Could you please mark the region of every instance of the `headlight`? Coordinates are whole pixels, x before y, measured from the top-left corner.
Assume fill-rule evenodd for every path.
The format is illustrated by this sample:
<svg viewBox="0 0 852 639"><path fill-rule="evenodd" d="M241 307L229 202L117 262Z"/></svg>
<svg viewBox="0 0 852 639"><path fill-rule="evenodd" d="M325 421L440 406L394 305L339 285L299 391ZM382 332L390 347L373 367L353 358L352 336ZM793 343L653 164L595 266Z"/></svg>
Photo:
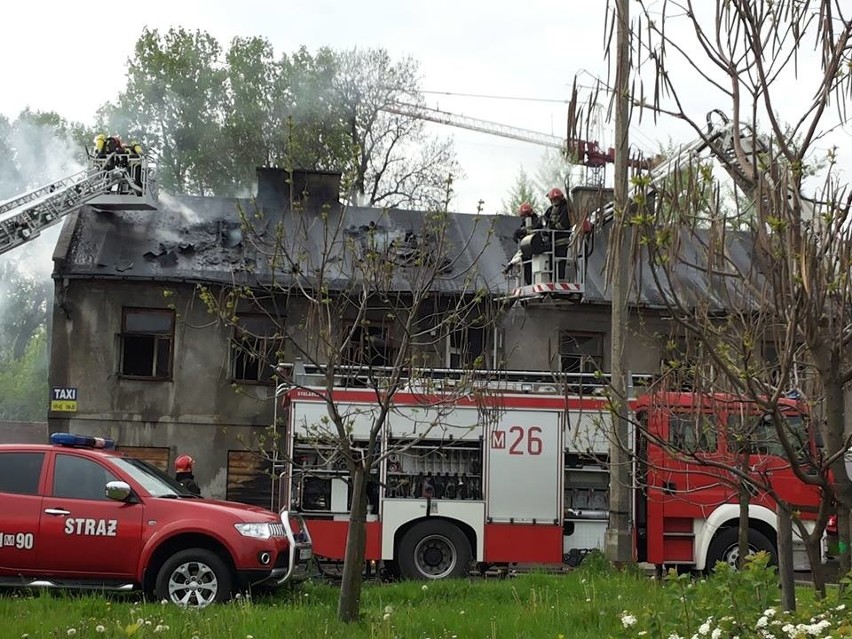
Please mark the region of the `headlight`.
<svg viewBox="0 0 852 639"><path fill-rule="evenodd" d="M271 525L268 523L238 523L234 525L238 532L243 536L261 539L268 539L273 536L273 531Z"/></svg>

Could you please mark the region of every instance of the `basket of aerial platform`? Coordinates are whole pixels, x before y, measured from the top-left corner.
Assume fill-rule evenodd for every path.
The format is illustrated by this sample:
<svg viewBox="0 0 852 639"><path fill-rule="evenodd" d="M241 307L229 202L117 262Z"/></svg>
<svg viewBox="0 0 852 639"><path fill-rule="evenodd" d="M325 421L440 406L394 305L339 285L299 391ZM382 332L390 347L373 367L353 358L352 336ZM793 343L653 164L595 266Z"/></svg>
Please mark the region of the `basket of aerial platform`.
<svg viewBox="0 0 852 639"><path fill-rule="evenodd" d="M594 248L592 225L585 219L570 230L542 228L532 230L518 241L518 249L504 269L507 277L508 289L507 301L542 301L578 303L583 301L588 258Z"/></svg>

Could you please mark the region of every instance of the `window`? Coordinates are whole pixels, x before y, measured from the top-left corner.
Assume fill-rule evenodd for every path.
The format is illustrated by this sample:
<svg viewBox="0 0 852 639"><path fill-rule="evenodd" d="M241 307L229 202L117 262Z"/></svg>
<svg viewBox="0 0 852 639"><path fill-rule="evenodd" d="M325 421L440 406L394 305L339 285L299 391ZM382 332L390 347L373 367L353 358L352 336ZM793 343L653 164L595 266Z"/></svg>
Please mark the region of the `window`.
<svg viewBox="0 0 852 639"><path fill-rule="evenodd" d="M446 367L453 369L459 369L472 367L477 364L477 359L483 358L485 343L485 329L481 327L463 327L451 332L447 339L447 346Z"/></svg>
<svg viewBox="0 0 852 639"><path fill-rule="evenodd" d="M753 455L772 456L787 458L771 414L760 415L752 414L741 415L737 414L731 414L728 419L729 429L734 435L738 433L747 436L749 448L749 453ZM800 415L786 415L784 419L785 436L796 458L796 462L800 463L807 457L808 439L807 425Z"/></svg>
<svg viewBox="0 0 852 639"><path fill-rule="evenodd" d="M710 414L697 413L685 415L673 414L669 416L669 444L676 450L688 453L707 452L716 452L718 444L716 420L714 416Z"/></svg>
<svg viewBox="0 0 852 639"><path fill-rule="evenodd" d="M390 345L387 327L379 325L364 325L355 327L350 340L347 345L347 351L346 364L357 366L382 367L393 365L393 353Z"/></svg>
<svg viewBox="0 0 852 639"><path fill-rule="evenodd" d="M600 333L576 333L562 332L560 340L560 353L561 372L566 373L592 373L602 370L603 362L603 351L604 335Z"/></svg>
<svg viewBox="0 0 852 639"><path fill-rule="evenodd" d="M116 481L116 477L102 466L94 461L73 455L61 454L56 456L53 484L53 497L96 500L107 500L105 493L106 484L111 481Z"/></svg>
<svg viewBox="0 0 852 639"><path fill-rule="evenodd" d="M124 309L121 339L121 352L120 371L123 376L154 379L171 379L174 332L174 314L172 310L144 309L129 309Z"/></svg>
<svg viewBox="0 0 852 639"><path fill-rule="evenodd" d="M272 383L274 369L278 362L278 339L276 339L276 326L270 318L263 316L246 316L238 319L231 345L231 361L232 369L231 373L233 381L253 383Z"/></svg>
<svg viewBox="0 0 852 639"><path fill-rule="evenodd" d="M0 492L30 495L38 494L39 481L44 458L44 453L8 452L10 453L0 453Z"/></svg>

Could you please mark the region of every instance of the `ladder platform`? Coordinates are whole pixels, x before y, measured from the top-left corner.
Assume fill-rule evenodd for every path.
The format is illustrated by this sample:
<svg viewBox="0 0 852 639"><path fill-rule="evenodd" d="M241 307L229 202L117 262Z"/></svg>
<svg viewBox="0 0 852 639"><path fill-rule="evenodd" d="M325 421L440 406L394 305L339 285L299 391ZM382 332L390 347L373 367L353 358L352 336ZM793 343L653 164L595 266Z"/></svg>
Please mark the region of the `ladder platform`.
<svg viewBox="0 0 852 639"><path fill-rule="evenodd" d="M102 210L114 211L117 210L153 210L157 209L156 203L150 195L141 196L133 194L125 194L107 193L92 198L87 204L92 207Z"/></svg>
<svg viewBox="0 0 852 639"><path fill-rule="evenodd" d="M540 283L515 287L509 297L519 299L524 298L548 296L582 296L584 292L584 287L582 283L568 282L554 282L550 283Z"/></svg>

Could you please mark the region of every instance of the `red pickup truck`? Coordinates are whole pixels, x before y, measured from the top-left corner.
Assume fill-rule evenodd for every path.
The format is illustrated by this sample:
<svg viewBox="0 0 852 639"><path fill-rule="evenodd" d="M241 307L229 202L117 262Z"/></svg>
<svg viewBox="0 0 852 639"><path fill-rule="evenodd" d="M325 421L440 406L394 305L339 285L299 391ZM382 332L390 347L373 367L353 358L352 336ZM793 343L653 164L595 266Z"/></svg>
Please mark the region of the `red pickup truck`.
<svg viewBox="0 0 852 639"><path fill-rule="evenodd" d="M114 451L112 441L60 432L51 436L52 445L0 445L0 586L78 588L126 590L140 589L160 600L167 600L183 606L202 607L259 584L274 585L305 578L312 549L311 537L300 515L286 512L279 514L249 505L199 498L154 466Z"/></svg>

